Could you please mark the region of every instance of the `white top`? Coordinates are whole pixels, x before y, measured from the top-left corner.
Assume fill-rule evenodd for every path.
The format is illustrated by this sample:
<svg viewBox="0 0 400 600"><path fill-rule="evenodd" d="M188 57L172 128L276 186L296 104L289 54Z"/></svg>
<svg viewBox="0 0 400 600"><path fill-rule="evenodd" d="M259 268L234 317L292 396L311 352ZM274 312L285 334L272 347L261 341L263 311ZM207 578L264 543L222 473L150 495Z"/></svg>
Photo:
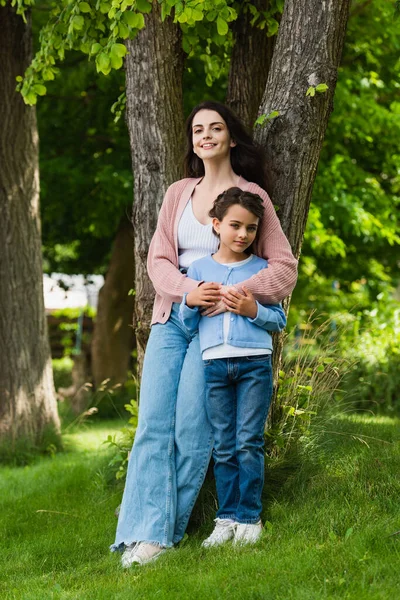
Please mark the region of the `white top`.
<svg viewBox="0 0 400 600"><path fill-rule="evenodd" d="M223 326L224 342L216 346L209 348L202 353L203 360L239 357L271 354L271 349L238 347L227 344L227 337L228 337L230 321L234 320L230 312L226 311L224 314ZM238 267L252 260L252 255L250 255L246 260L233 263L225 264L223 265L232 268Z"/></svg>
<svg viewBox="0 0 400 600"><path fill-rule="evenodd" d="M217 237L213 232L211 223L205 225L200 223L193 213L192 200L190 197L178 224L178 254L179 268L188 269L192 262L218 251L219 242Z"/></svg>

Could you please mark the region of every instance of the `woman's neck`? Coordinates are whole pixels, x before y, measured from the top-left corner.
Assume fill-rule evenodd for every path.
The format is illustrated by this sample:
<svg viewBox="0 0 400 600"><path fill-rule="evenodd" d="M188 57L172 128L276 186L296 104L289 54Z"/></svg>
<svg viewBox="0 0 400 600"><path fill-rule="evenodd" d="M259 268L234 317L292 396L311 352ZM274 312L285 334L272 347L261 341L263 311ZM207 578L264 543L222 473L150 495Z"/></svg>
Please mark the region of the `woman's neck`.
<svg viewBox="0 0 400 600"><path fill-rule="evenodd" d="M233 170L231 165L230 160L221 162L211 161L204 161L205 174L202 181L202 187L211 191L214 190L226 189L237 186L239 177Z"/></svg>

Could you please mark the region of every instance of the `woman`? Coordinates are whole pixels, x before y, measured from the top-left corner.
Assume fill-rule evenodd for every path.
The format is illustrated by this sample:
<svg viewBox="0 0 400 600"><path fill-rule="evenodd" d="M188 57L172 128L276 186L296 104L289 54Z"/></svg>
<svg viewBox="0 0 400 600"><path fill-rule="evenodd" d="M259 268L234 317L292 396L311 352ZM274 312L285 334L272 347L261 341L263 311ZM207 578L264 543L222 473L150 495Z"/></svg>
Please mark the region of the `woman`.
<svg viewBox="0 0 400 600"><path fill-rule="evenodd" d="M151 243L148 256L148 271L156 292L151 331L145 354L140 392L139 422L130 459L115 541L112 550L125 548L122 558L123 567L129 567L132 563L145 564L181 540L206 472L212 448L212 435L204 408L205 386L198 334L191 335L182 325L179 318L179 305L184 293L194 292L197 303L209 318L225 310L221 295L229 296L229 289L214 283L204 283L188 278L185 274L192 261L217 251L218 242L212 231L211 219L208 214L216 197L225 190L235 186L262 196L265 212L254 253L268 260L268 267L240 284L246 286L261 303L278 303L293 290L297 275L297 264L265 189L265 170L263 154L231 110L218 102L206 101L195 107L187 121L187 153L185 158L186 178L175 183L168 189L159 215L157 228Z"/></svg>

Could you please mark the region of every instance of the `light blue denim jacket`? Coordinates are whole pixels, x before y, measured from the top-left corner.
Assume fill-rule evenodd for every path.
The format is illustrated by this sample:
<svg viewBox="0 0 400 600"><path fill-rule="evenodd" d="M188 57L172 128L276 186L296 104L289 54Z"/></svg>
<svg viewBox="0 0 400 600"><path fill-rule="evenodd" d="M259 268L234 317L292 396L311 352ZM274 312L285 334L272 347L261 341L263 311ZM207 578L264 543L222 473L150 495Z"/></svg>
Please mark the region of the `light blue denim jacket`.
<svg viewBox="0 0 400 600"><path fill-rule="evenodd" d="M272 305L263 305L257 302L257 316L253 319L230 313L230 324L227 343L233 346L249 348L263 348L272 350L272 339L269 332L282 330L286 324L286 316L280 304ZM188 277L201 281L220 283L224 285L234 285L246 280L268 266L267 261L254 255L251 261L247 262L241 266L229 267L216 262L211 256L207 256L192 263L187 272ZM185 327L192 333L199 329L201 351L222 344L224 340L223 327L224 313L211 317L202 317L198 307L189 308L186 303L186 293L180 306L179 316Z"/></svg>

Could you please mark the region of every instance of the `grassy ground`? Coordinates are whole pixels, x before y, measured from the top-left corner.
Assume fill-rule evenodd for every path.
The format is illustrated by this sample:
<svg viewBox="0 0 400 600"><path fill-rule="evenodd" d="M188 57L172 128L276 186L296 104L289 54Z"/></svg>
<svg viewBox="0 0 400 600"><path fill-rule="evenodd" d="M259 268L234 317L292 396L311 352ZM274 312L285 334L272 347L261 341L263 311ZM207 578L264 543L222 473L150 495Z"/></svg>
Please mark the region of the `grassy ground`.
<svg viewBox="0 0 400 600"><path fill-rule="evenodd" d="M286 463L272 465L267 472L264 518L265 528L262 540L254 547L235 549L230 546L212 550L201 549L200 542L212 528L211 505L204 512L197 506L195 526L184 546L168 552L152 565L123 571L119 563L119 555L108 553L108 546L113 540L116 523L114 509L119 504L120 493L107 483L106 466L111 453L100 443L121 424L113 422L96 424L67 435L65 439L67 451L23 468L1 467L0 472L0 596L2 600L93 599L115 600L146 599L309 600L331 598L362 600L397 598L400 564L400 535L390 535L400 530L400 421L392 418L343 415L320 425L301 456L290 466ZM198 527L200 518L205 513L209 520Z"/></svg>

